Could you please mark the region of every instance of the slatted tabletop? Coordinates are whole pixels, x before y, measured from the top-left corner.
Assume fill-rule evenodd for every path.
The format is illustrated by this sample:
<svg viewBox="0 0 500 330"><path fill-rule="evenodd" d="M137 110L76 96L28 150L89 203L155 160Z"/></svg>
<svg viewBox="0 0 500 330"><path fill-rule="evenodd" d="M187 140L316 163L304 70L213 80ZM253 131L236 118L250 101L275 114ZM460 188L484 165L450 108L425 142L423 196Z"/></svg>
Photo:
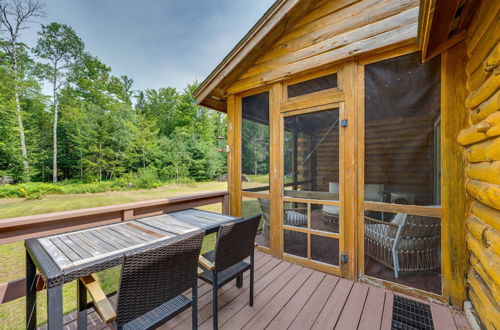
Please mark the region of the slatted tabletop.
<svg viewBox="0 0 500 330"><path fill-rule="evenodd" d="M60 269L65 270L111 256L122 254L127 251L160 241L201 229L206 230L212 228L217 228L221 224L236 219L231 216L194 209L190 209L171 213L128 221L115 224L46 237L37 240Z"/></svg>

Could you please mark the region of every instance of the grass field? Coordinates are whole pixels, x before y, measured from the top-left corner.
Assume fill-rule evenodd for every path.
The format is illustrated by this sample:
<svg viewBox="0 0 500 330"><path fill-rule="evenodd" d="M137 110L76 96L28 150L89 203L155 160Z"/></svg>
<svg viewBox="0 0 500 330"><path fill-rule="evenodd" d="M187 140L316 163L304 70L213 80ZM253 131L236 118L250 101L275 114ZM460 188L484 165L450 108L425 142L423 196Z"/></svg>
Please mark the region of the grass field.
<svg viewBox="0 0 500 330"><path fill-rule="evenodd" d="M170 185L153 189L97 193L81 194L48 195L40 199L35 200L13 199L0 199L0 219L22 216L110 205L126 203L137 201L192 194L227 189L227 182L204 182L187 185ZM0 283L24 277L25 267L24 247L22 241L10 244L0 245ZM0 329L23 329L25 322L25 301L23 297L14 301L0 305ZM119 272L118 267L98 273L98 277L105 292L114 292L117 287ZM76 287L74 282L64 286L63 292L64 312L70 312L76 308ZM45 290L38 294L37 304L38 324L46 323L46 301ZM214 247L214 234L205 238L203 251L207 251ZM221 203L199 207L202 209L219 212L221 211Z"/></svg>

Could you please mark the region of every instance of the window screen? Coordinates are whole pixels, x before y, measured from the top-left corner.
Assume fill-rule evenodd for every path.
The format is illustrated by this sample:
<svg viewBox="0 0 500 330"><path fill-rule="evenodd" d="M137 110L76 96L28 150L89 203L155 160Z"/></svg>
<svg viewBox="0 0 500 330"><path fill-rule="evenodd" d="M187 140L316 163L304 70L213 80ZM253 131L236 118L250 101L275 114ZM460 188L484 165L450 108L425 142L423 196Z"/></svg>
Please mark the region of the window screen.
<svg viewBox="0 0 500 330"><path fill-rule="evenodd" d="M439 196L435 196L440 183L439 172L439 155L440 151L439 140L435 135L439 133L440 103L440 62L438 57L424 64L421 63L420 53L415 53L371 64L365 66L365 200L400 204L433 205L439 202Z"/></svg>
<svg viewBox="0 0 500 330"><path fill-rule="evenodd" d="M289 98L304 95L309 94L320 91L337 87L337 73L332 74L305 81L287 86L287 93Z"/></svg>
<svg viewBox="0 0 500 330"><path fill-rule="evenodd" d="M242 174L243 172L242 185L243 189L249 191L268 192L269 188L269 92L265 92L258 94L242 98Z"/></svg>
<svg viewBox="0 0 500 330"><path fill-rule="evenodd" d="M365 183L364 190L365 200L393 204L406 204L424 206L431 208L440 207L440 171L440 59L437 57L425 63L421 62L420 52L378 62L365 66ZM367 205L365 212L364 227L365 275L435 293L441 295L441 262L440 258L441 226L441 219L437 217L415 215L401 207L399 213L394 213L388 206L385 211L373 211Z"/></svg>
<svg viewBox="0 0 500 330"><path fill-rule="evenodd" d="M339 186L339 112L337 108L309 113L286 117L284 121L285 132L284 137L284 144L285 196L314 199L338 200Z"/></svg>

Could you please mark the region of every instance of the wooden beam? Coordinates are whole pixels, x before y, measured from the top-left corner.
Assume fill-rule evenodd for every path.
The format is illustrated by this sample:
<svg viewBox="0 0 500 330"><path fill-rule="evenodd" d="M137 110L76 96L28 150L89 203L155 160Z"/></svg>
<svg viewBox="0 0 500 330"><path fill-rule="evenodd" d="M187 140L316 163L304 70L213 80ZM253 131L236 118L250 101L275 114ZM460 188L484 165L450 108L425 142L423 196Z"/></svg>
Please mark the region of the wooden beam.
<svg viewBox="0 0 500 330"><path fill-rule="evenodd" d="M210 261L204 257L200 255L199 258L199 264L208 270L211 271L215 269L215 265Z"/></svg>
<svg viewBox="0 0 500 330"><path fill-rule="evenodd" d="M422 216L427 217L441 217L442 213L441 208L433 207L412 205L398 204L391 204L382 202L364 201L364 209L374 211L396 213L405 213L409 214Z"/></svg>
<svg viewBox="0 0 500 330"><path fill-rule="evenodd" d="M26 296L26 278L21 278L0 284L0 305L14 300ZM39 291L44 290L46 287L42 277L38 273L36 276L36 290Z"/></svg>
<svg viewBox="0 0 500 330"><path fill-rule="evenodd" d="M273 45L273 49L264 54L259 62L263 62L298 51L305 49L311 49L317 45L327 48L323 51L333 50L338 42L340 46L346 45L340 41L342 40L332 36L344 35L342 37L354 41L352 33L349 37L349 31L362 30L366 30L365 34L368 38L373 27L369 27L369 22L382 21L393 16L395 22L400 22L400 16L395 16L419 5L417 1L413 0L402 2L390 0L363 0L343 9L299 27L287 33ZM327 41L331 40L333 45L321 43L326 40ZM316 55L322 52L317 50L308 56ZM416 15L409 24L416 23ZM399 23L395 23L392 29L396 28Z"/></svg>
<svg viewBox="0 0 500 330"><path fill-rule="evenodd" d="M206 107L222 112L227 112L227 103L221 100L217 100L211 97L206 97L200 104L200 105Z"/></svg>
<svg viewBox="0 0 500 330"><path fill-rule="evenodd" d="M281 199L284 172L283 163L284 142L283 135L284 128L280 110L283 100L282 83L276 83L272 85L270 93L270 128L270 201L271 205L270 212L270 246L273 256L281 258L283 255L283 238L283 205Z"/></svg>
<svg viewBox="0 0 500 330"><path fill-rule="evenodd" d="M365 66L358 63L356 70L356 75L355 82L356 86L355 105L355 113L356 120L355 135L357 139L356 148L357 157L356 162L356 179L357 177L355 194L356 204L355 203L356 211L357 240L356 244L357 248L356 252L357 258L357 272L358 276L364 276L365 271L364 260L365 262L364 243L364 217L365 213L364 204L365 161L365 104Z"/></svg>
<svg viewBox="0 0 500 330"><path fill-rule="evenodd" d="M441 63L441 169L442 237L441 241L443 294L454 307L461 308L466 297L466 291L467 251L465 241L466 230L464 225L466 208L465 175L463 151L456 139L462 128L466 126L468 111L465 106L465 100L467 96L465 66L468 60L465 48L465 44L461 42L443 53Z"/></svg>
<svg viewBox="0 0 500 330"><path fill-rule="evenodd" d="M413 7L406 11L399 12L398 14L382 19L366 25L366 19L361 15L354 17L350 17L342 12L338 13L350 18L345 24L337 21L335 24L340 31L346 31L345 33L329 34L332 36L322 41L309 45L312 40L318 41L312 37L303 41L305 45L299 44L294 52L290 47L291 45L287 43L281 52L277 54L266 54L270 59L251 66L240 78L241 79L256 75L263 72L277 69L281 66L296 62L315 55L330 51L373 36L393 30L396 28L415 23L418 15L418 7Z"/></svg>
<svg viewBox="0 0 500 330"><path fill-rule="evenodd" d="M229 150L227 161L228 163L228 187L230 194L230 214L234 216L241 216L241 99L233 94L227 96L227 135Z"/></svg>
<svg viewBox="0 0 500 330"><path fill-rule="evenodd" d="M79 279L84 285L90 294L94 302L94 308L104 322L107 324L115 320L117 316L115 311L111 304L102 290L96 278L92 275L88 275Z"/></svg>
<svg viewBox="0 0 500 330"><path fill-rule="evenodd" d="M361 54L365 54L377 49L392 45L415 40L417 28L417 23L398 28L348 45L340 48L295 62L283 66L271 71L267 71L260 74L243 79L237 81L228 88L228 92L239 92L254 87L262 85L293 76L295 74L338 62Z"/></svg>
<svg viewBox="0 0 500 330"><path fill-rule="evenodd" d="M341 243L343 246L341 249L342 253L347 255L349 261L343 266L345 277L354 281L357 277L356 258L356 236L357 224L356 220L357 210L356 186L357 182L356 170L358 136L356 134L356 108L357 102L356 97L357 89L357 62L350 62L344 66L342 76L345 98L344 105L341 109L339 120L347 120L347 126L339 128L341 145L339 158L344 160L340 162L340 173L339 180L341 183L340 208L342 235Z"/></svg>

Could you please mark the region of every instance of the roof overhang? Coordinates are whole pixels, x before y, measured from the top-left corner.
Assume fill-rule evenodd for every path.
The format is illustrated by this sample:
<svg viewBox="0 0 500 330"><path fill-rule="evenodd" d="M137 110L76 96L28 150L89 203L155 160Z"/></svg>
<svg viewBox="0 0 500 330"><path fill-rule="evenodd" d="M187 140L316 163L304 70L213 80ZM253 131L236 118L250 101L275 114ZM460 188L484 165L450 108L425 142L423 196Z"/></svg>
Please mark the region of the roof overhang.
<svg viewBox="0 0 500 330"><path fill-rule="evenodd" d="M233 81L266 50L292 25L298 17L297 13L307 10L314 2L313 0L277 0L268 10L263 16L201 84L195 92L195 96L198 104L220 111L226 112L226 97L224 89L222 85L227 86Z"/></svg>
<svg viewBox="0 0 500 330"><path fill-rule="evenodd" d="M436 56L464 39L466 30L470 23L478 6L479 1L475 0L421 0L419 18L418 40L419 46L422 50L422 59L424 62Z"/></svg>

